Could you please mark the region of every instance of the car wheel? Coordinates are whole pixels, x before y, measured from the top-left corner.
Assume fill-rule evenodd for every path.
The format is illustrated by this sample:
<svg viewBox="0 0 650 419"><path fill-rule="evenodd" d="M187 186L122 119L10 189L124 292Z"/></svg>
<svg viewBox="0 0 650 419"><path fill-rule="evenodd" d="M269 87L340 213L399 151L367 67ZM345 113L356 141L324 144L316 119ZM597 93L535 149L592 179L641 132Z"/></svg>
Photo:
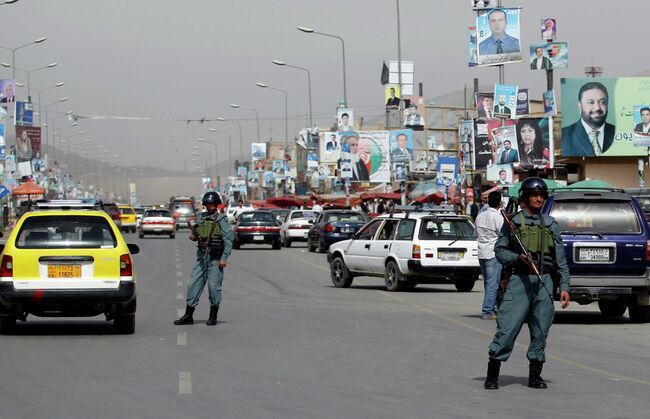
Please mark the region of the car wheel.
<svg viewBox="0 0 650 419"><path fill-rule="evenodd" d="M617 317L621 316L626 312L627 306L625 302L620 300L616 300L612 301L598 301L598 306L601 312L604 316L613 317Z"/></svg>
<svg viewBox="0 0 650 419"><path fill-rule="evenodd" d="M635 296L632 296L632 301L630 301L628 305L630 321L633 323L646 323L650 322L650 306L642 306L637 304Z"/></svg>
<svg viewBox="0 0 650 419"><path fill-rule="evenodd" d="M397 264L394 260L389 260L386 265L385 272L385 283L387 291L395 292L403 290L406 284L402 280L402 275Z"/></svg>
<svg viewBox="0 0 650 419"><path fill-rule="evenodd" d="M291 247L291 240L285 236L284 241L284 247L288 247L287 248Z"/></svg>
<svg viewBox="0 0 650 419"><path fill-rule="evenodd" d="M455 288L456 286L457 291L462 292L470 292L474 288L475 282L475 278L471 278L469 279L456 279L454 282Z"/></svg>
<svg viewBox="0 0 650 419"><path fill-rule="evenodd" d="M279 239L277 240L275 240L272 244L272 249L278 250L281 249L281 243Z"/></svg>
<svg viewBox="0 0 650 419"><path fill-rule="evenodd" d="M307 247L309 252L315 252L316 248L315 244L314 246L311 239L312 238L308 238Z"/></svg>
<svg viewBox="0 0 650 419"><path fill-rule="evenodd" d="M175 234L173 233L169 235L170 240L171 239L175 239Z"/></svg>
<svg viewBox="0 0 650 419"><path fill-rule="evenodd" d="M135 315L117 315L114 320L114 325L117 329L119 333L124 334L133 334L135 330Z"/></svg>
<svg viewBox="0 0 650 419"><path fill-rule="evenodd" d="M353 280L353 276L349 271L345 263L341 257L336 257L331 263L330 267L331 275L331 279L335 287L340 288L347 288L351 286Z"/></svg>
<svg viewBox="0 0 650 419"><path fill-rule="evenodd" d="M237 240L233 241L233 249L240 249L240 244Z"/></svg>
<svg viewBox="0 0 650 419"><path fill-rule="evenodd" d="M8 335L14 333L15 329L16 321L16 316L14 315L8 315L10 316L6 316L0 317L0 334L4 335Z"/></svg>
<svg viewBox="0 0 650 419"><path fill-rule="evenodd" d="M327 252L328 248L323 242L322 240L319 240L317 251L320 253L324 253Z"/></svg>

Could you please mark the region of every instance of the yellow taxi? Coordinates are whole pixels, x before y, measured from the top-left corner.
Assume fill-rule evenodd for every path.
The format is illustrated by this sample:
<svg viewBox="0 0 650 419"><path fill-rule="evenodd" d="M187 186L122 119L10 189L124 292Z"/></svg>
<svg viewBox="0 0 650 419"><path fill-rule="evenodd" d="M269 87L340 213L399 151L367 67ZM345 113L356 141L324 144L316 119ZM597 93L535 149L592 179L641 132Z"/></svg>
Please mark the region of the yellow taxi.
<svg viewBox="0 0 650 419"><path fill-rule="evenodd" d="M118 205L121 221L121 227L122 231L135 233L137 225L137 215L135 210L132 206L126 205Z"/></svg>
<svg viewBox="0 0 650 419"><path fill-rule="evenodd" d="M112 320L120 333L133 334L135 329L136 295L136 274L131 255L139 253L138 245L125 243L123 236L109 216L99 206L79 201L38 201L18 221L6 240L6 244L0 246L0 333L9 334L14 331L17 319L25 321L29 314L41 317L88 317L104 314L107 320Z"/></svg>

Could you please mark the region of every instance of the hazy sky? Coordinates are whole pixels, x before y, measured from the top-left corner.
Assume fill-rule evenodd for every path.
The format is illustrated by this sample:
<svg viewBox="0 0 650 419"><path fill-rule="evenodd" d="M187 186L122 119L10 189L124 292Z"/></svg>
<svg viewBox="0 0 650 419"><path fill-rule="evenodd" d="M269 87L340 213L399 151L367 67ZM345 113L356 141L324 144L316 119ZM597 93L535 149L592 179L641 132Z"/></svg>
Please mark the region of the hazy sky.
<svg viewBox="0 0 650 419"><path fill-rule="evenodd" d="M229 159L225 137L208 132L208 127L229 131L233 137L233 153L239 154L239 135L235 125L221 122L184 124L163 119L234 118L243 124L245 154L256 137L254 112L230 109L228 103L238 103L259 109L262 139L284 140L284 97L280 92L255 87L256 80L288 91L289 136L305 125L307 106L307 85L305 72L271 64L274 58L311 69L314 121L322 127L331 126L342 91L341 45L338 40L296 30L300 24L343 37L346 43L348 101L357 118L381 116L384 102L380 76L382 62L397 58L395 0L331 0L327 1L269 0L21 0L15 4L0 7L3 26L1 46L14 47L45 35L48 41L16 51L16 67L30 70L57 61L59 66L31 74L31 87L43 88L64 80L66 86L44 92L43 103L50 103L65 95L71 98L66 103L50 107L50 117L70 110L83 114L152 117L153 121L82 120L77 128L87 133L74 144L88 137L131 165L140 163L181 170L185 161L190 166L192 146L198 145L197 136L220 141L219 162ZM557 89L560 77L582 76L584 65L605 66L605 77L630 76L648 69L648 61L641 55L642 31L650 14L650 4L641 1L612 3L581 0L503 1L505 7L521 6L523 63L506 65L506 82L530 88L532 97L542 96L546 81L544 71L529 71L527 45L539 41L539 20L545 17L558 17L558 40L569 42L570 70L555 70ZM402 58L415 61L416 81L424 83L425 96L429 98L460 90L478 76L484 85L498 81L496 68L468 69L466 65L466 26L474 22L469 0L401 0ZM11 63L11 52L0 49L0 60ZM0 77L11 78L11 69L0 68ZM18 70L17 80L26 84L26 75ZM26 98L26 89L18 89L18 97ZM199 146L214 154L213 145Z"/></svg>

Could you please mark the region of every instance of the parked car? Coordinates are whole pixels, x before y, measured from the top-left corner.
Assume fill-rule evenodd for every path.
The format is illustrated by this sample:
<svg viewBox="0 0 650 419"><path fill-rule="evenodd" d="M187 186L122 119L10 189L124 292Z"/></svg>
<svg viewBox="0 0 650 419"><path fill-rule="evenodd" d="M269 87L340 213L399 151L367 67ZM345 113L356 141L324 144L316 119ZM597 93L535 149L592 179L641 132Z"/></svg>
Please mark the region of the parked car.
<svg viewBox="0 0 650 419"><path fill-rule="evenodd" d="M326 210L322 212L314 222L313 226L310 228L307 239L307 246L309 251L313 252L317 250L325 253L331 244L348 239L368 221L367 216L361 212L349 210L337 210Z"/></svg>
<svg viewBox="0 0 650 419"><path fill-rule="evenodd" d="M309 231L314 221L320 213L316 211L306 210L292 210L283 218L280 232L280 236L283 246L288 247L295 241L307 241Z"/></svg>
<svg viewBox="0 0 650 419"><path fill-rule="evenodd" d="M136 233L137 217L134 208L128 205L117 205L120 212L121 222L121 230L125 232L129 232Z"/></svg>
<svg viewBox="0 0 650 419"><path fill-rule="evenodd" d="M630 320L636 323L647 323L650 319L650 230L643 211L637 201L620 189L598 190L573 190L569 188L551 194L545 205L543 212L555 218L561 231L571 278L570 291L571 299L581 304L597 302L602 314L608 316L621 316L628 308Z"/></svg>
<svg viewBox="0 0 650 419"><path fill-rule="evenodd" d="M273 213L276 217L277 220L281 223L282 223L291 210L283 208L274 208L268 210Z"/></svg>
<svg viewBox="0 0 650 419"><path fill-rule="evenodd" d="M281 249L280 238L280 226L273 213L263 210L242 212L238 218L234 230L234 236L233 249L239 249L242 244L271 244L274 249Z"/></svg>
<svg viewBox="0 0 650 419"><path fill-rule="evenodd" d="M97 206L80 202L63 204L63 200L59 206L46 202L39 203L35 209L24 214L18 221L4 244L0 244L0 332L4 334L13 333L18 318L24 322L29 314L41 317L81 317L105 314L107 320L113 320L114 324L121 333L130 334L135 330L136 292L136 275L131 255L139 253L138 245L124 243L124 238L111 218Z"/></svg>
<svg viewBox="0 0 650 419"><path fill-rule="evenodd" d="M196 210L194 206L194 199L191 197L185 199L179 198L175 198L171 200L168 208L175 222L175 229L185 228L189 228L188 223L194 224L196 222L197 218Z"/></svg>
<svg viewBox="0 0 650 419"><path fill-rule="evenodd" d="M163 208L157 208L145 211L142 218L139 228L139 238L144 238L145 235L168 235L170 239L174 239L176 229L174 220L170 211Z"/></svg>
<svg viewBox="0 0 650 419"><path fill-rule="evenodd" d="M350 239L332 245L328 254L332 281L336 287L350 287L354 276L366 276L383 277L388 291L398 291L411 289L420 283L435 284L454 284L458 291L467 292L472 290L480 272L476 237L474 233L474 227L467 217L447 212L439 212L435 209L423 210L416 208L409 208L403 213L382 215L372 220Z"/></svg>
<svg viewBox="0 0 650 419"><path fill-rule="evenodd" d="M103 209L109 216L118 228L119 229L121 229L122 223L121 217L121 213L117 205L117 204L110 202L106 203L103 203Z"/></svg>

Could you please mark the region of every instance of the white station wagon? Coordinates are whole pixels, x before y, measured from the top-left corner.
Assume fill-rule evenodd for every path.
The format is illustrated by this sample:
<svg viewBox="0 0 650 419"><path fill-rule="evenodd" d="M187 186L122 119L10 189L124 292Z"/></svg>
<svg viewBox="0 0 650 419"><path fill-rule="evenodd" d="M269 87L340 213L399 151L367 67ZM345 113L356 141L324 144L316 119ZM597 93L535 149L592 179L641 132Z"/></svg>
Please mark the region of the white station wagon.
<svg viewBox="0 0 650 419"><path fill-rule="evenodd" d="M457 290L463 292L471 291L480 273L476 238L474 234L474 226L467 217L455 214L446 207L421 208L408 206L397 206L394 210L405 211L397 214L385 214L370 221L350 239L333 244L328 252L332 280L335 286L343 288L350 286L355 276L384 277L387 290L396 291L413 289L418 283L429 284L454 284Z"/></svg>

